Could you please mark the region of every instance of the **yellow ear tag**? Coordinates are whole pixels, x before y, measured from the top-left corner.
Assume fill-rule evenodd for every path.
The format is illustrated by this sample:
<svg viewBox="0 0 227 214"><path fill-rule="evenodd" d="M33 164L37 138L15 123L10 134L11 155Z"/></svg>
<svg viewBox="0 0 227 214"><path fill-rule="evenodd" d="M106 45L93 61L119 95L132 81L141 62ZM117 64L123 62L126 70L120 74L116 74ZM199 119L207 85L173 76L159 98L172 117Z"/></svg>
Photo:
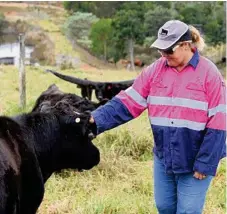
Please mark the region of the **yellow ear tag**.
<svg viewBox="0 0 227 214"><path fill-rule="evenodd" d="M80 121L80 118L76 118L75 121L77 123L81 122Z"/></svg>

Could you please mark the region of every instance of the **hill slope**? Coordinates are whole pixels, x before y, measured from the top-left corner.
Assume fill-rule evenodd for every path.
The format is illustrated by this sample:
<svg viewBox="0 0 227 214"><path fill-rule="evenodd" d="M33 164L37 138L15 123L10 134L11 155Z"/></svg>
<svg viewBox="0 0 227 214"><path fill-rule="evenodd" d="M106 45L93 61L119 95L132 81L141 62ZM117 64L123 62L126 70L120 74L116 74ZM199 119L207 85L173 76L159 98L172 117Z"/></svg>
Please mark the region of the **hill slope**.
<svg viewBox="0 0 227 214"><path fill-rule="evenodd" d="M7 21L14 22L18 20L22 20L39 28L44 32L48 34L48 35L55 45L55 55L57 59L63 57L67 58L68 57L74 57L78 68L87 69L108 69L115 68L115 66L108 64L92 55L87 51L82 48L76 44L71 44L63 34L61 31L61 27L68 16L63 8L50 5L44 5L40 4L36 5L32 3L6 3L0 2L0 11L4 14Z"/></svg>

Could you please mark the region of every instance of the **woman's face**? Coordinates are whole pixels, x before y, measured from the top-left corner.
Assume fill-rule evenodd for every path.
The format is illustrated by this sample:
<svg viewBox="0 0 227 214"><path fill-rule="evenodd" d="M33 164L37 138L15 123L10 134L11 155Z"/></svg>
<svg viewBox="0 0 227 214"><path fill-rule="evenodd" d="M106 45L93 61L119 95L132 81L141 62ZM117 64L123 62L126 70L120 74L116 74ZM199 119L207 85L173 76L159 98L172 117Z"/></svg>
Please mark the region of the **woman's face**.
<svg viewBox="0 0 227 214"><path fill-rule="evenodd" d="M183 66L187 64L188 62L186 60L188 56L190 48L187 43L180 43L178 44L172 48L172 51L170 50L166 52L164 51L159 51L162 56L165 57L169 66L174 67Z"/></svg>

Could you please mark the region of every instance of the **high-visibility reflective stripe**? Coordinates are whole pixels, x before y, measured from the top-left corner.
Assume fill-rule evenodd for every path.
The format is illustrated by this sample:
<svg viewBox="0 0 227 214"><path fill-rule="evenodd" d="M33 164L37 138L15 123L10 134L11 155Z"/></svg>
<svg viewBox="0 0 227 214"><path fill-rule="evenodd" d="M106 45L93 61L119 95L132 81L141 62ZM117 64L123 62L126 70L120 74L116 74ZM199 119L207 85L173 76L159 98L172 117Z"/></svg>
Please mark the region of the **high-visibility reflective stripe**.
<svg viewBox="0 0 227 214"><path fill-rule="evenodd" d="M151 124L156 125L172 127L187 128L198 131L204 130L206 125L206 123L202 123L186 120L179 119L175 119L160 117L149 117L150 121Z"/></svg>
<svg viewBox="0 0 227 214"><path fill-rule="evenodd" d="M214 115L219 112L226 113L226 105L222 104L219 105L213 108L208 110L209 114L207 115L210 117Z"/></svg>
<svg viewBox="0 0 227 214"><path fill-rule="evenodd" d="M129 87L129 88L125 90L126 94L132 98L135 102L144 107L147 107L147 103L146 99L141 96L136 90L131 87Z"/></svg>
<svg viewBox="0 0 227 214"><path fill-rule="evenodd" d="M149 96L148 99L148 104L158 105L162 105L177 106L184 107L201 110L207 111L208 109L208 104L209 103L200 101L189 99L184 98L180 98L174 97L175 98L169 97L165 97L153 96Z"/></svg>

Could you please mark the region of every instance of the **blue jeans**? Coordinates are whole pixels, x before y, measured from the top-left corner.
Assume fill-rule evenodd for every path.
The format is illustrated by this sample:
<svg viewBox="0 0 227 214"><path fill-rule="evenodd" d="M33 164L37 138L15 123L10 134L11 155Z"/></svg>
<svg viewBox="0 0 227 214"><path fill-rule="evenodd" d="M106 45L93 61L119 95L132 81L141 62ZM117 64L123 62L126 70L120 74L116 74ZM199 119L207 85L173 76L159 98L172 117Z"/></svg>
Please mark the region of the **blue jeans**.
<svg viewBox="0 0 227 214"><path fill-rule="evenodd" d="M207 176L204 180L199 180L193 177L193 173L177 174L166 174L165 171L164 166L160 159L154 154L154 194L156 206L160 214L201 214L203 209L204 204L207 190L211 181L214 176Z"/></svg>

